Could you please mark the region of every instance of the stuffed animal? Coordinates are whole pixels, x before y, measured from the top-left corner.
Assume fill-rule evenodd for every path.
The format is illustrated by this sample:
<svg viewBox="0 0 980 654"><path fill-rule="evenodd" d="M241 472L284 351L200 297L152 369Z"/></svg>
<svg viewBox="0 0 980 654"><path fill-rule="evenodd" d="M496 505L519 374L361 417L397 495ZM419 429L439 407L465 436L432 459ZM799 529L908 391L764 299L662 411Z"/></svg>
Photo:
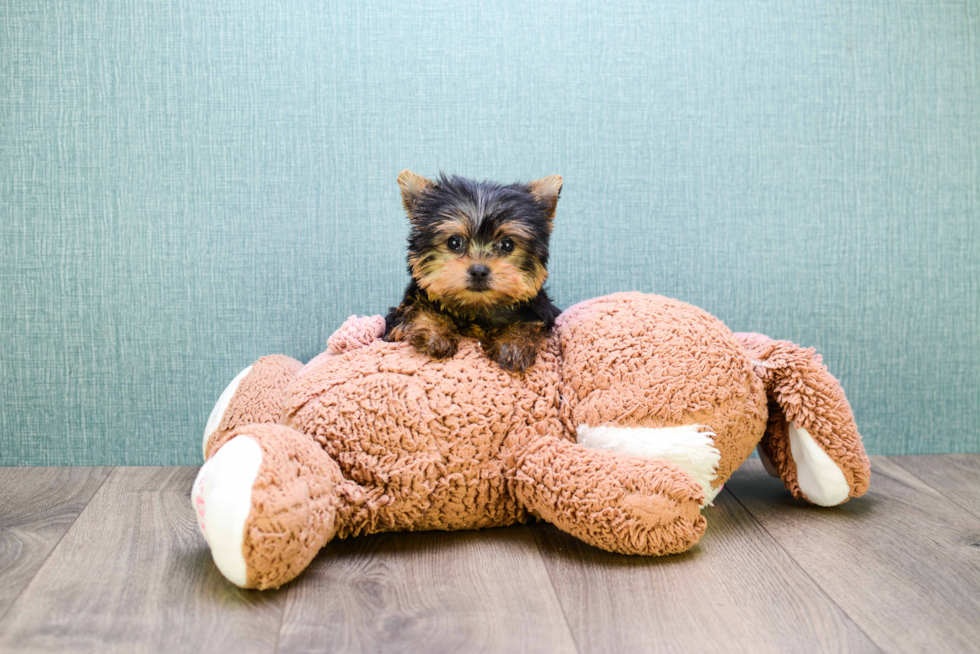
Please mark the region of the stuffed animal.
<svg viewBox="0 0 980 654"><path fill-rule="evenodd" d="M533 366L520 375L508 373L484 356L478 342L464 340L452 359L433 360L403 343L383 343L384 318L350 318L328 341L329 350L305 364L284 356L264 357L240 373L223 392L205 428L203 465L191 492L200 527L221 573L238 587L276 588L299 575L329 540L386 531L472 529L543 520L603 550L634 555L663 555L691 549L706 530L702 509L756 446L767 468L796 498L829 507L866 493L870 467L844 393L813 351L757 334L733 334L720 321L696 307L656 295L619 293L580 303L561 314L552 337Z"/></svg>

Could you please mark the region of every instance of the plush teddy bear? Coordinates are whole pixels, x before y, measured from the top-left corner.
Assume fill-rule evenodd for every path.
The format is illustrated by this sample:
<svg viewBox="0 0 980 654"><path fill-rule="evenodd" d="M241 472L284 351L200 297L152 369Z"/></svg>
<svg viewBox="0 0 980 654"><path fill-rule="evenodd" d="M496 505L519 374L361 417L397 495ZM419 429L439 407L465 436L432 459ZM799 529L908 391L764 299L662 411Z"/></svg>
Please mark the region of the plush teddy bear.
<svg viewBox="0 0 980 654"><path fill-rule="evenodd" d="M305 364L284 356L264 357L238 375L220 396L205 430L203 466L191 492L199 523L219 570L234 584L249 588L275 588L295 578L330 539L387 531L473 529L542 519L598 548L626 554L659 555L686 551L698 541L707 526L701 511L756 445L768 470L796 497L823 506L837 505L868 490L869 465L844 392L813 351L755 334L733 334L720 321L696 307L656 295L619 293L577 304L560 315L553 335L533 366L520 376L507 373L486 357L477 342L464 340L453 358L434 361L405 344L382 342L382 317L351 318L329 339L329 350Z"/></svg>

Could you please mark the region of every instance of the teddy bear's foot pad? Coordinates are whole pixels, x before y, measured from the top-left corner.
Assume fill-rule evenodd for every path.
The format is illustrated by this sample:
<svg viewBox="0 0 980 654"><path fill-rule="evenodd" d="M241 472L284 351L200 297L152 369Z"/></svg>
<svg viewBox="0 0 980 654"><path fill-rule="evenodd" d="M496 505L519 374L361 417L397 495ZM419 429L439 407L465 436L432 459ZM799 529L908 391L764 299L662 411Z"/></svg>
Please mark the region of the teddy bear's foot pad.
<svg viewBox="0 0 980 654"><path fill-rule="evenodd" d="M228 580L241 587L245 586L247 578L247 567L243 552L245 524L251 510L252 488L262 462L262 451L256 440L243 435L231 439L210 459L202 467L194 483L192 494L192 502L197 516L200 529L210 547L215 564Z"/></svg>

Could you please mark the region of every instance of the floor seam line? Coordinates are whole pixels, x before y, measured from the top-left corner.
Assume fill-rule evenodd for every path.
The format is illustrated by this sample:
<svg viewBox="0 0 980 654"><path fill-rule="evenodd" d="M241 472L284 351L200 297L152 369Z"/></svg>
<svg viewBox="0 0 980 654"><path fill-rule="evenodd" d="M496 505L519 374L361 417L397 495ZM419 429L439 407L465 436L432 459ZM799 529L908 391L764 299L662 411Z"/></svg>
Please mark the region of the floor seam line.
<svg viewBox="0 0 980 654"><path fill-rule="evenodd" d="M539 555L539 559L551 585L553 594L561 612L568 632L576 651L581 654L582 650L572 629L564 606L559 596L550 571L545 563L540 541L538 535L538 529L534 529L537 525L526 525L531 532L537 550Z"/></svg>
<svg viewBox="0 0 980 654"><path fill-rule="evenodd" d="M801 564L763 524L729 487L725 489L769 538L779 547L799 570L841 613L845 617L859 630L878 651L883 653L889 651L872 638L850 613L843 608L829 593Z"/></svg>
<svg viewBox="0 0 980 654"><path fill-rule="evenodd" d="M278 654L279 650L280 641L285 620L285 615L288 601L293 587L291 586L286 589L282 602L282 609L280 613L279 625L277 630L275 644L274 642L273 654Z"/></svg>
<svg viewBox="0 0 980 654"><path fill-rule="evenodd" d="M23 595L29 589L50 559L53 554L84 512L102 489L107 481L115 472L117 466L111 466L109 471L102 480L82 509L74 518L71 523L55 544L34 573L31 578L18 593L14 599L0 615L0 624Z"/></svg>
<svg viewBox="0 0 980 654"><path fill-rule="evenodd" d="M980 520L980 516L972 509L964 506L951 497L935 487L912 470L908 469L897 461L903 457L899 456L887 456L885 457L889 462L893 463L931 489L937 493L941 497L948 501L955 506L964 511L978 520ZM885 475L883 475L899 483L903 483L899 480ZM880 472L877 474L884 474Z"/></svg>

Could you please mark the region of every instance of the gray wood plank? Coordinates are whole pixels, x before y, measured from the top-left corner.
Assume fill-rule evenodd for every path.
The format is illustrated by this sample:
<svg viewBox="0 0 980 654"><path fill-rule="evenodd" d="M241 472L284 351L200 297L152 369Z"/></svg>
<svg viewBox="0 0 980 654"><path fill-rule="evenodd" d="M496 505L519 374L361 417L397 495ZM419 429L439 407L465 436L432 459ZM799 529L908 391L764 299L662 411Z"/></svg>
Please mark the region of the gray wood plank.
<svg viewBox="0 0 980 654"><path fill-rule="evenodd" d="M20 468L0 467L0 619L5 614L97 491L111 471L111 467L43 468Z"/></svg>
<svg viewBox="0 0 980 654"><path fill-rule="evenodd" d="M210 559L210 553L198 531L188 495L197 468L115 468L0 623L0 652L159 652L274 651L285 595L281 592L259 593L237 589L222 578Z"/></svg>
<svg viewBox="0 0 980 654"><path fill-rule="evenodd" d="M890 461L910 472L946 497L951 502L970 512L980 518L980 454L949 454L942 455L890 457Z"/></svg>
<svg viewBox="0 0 980 654"><path fill-rule="evenodd" d="M634 557L611 554L585 544L548 525L540 525L536 533L546 565L581 653L642 651L703 652L879 651L876 647L725 490L705 512L710 526L699 544L688 553L667 557Z"/></svg>
<svg viewBox="0 0 980 654"><path fill-rule="evenodd" d="M380 534L329 543L305 573L290 585L279 644L279 653L313 652L575 652L575 646L528 526L477 531Z"/></svg>
<svg viewBox="0 0 980 654"><path fill-rule="evenodd" d="M757 460L747 461L726 486L820 587L882 648L891 652L977 651L980 640L980 521L909 475L890 474L895 468L888 459L873 458L871 488L866 496L829 510L794 501L778 481L768 477Z"/></svg>

